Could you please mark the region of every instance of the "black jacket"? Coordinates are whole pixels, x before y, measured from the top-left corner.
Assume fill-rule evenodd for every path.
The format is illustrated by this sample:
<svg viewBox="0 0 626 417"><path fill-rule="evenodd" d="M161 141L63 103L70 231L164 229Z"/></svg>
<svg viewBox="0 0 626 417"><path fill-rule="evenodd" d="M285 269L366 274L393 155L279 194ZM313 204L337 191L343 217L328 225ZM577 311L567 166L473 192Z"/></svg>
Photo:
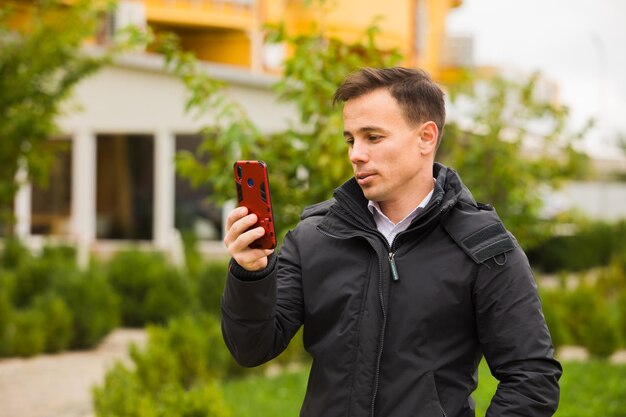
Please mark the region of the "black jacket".
<svg viewBox="0 0 626 417"><path fill-rule="evenodd" d="M314 359L300 416L461 417L475 416L471 394L477 384L477 366L483 354L499 384L487 416L552 416L558 404L561 367L554 358L551 340L542 312L534 278L526 257L490 207L477 204L454 171L436 163L434 170L436 185L431 201L405 232L398 234L391 246L377 230L358 184L353 178L336 190L334 199L306 209L298 226L286 236L279 256L272 256L266 270L250 274L232 261L222 301L224 338L235 359L244 366L254 366L274 358L285 348L300 326L304 324L304 346Z"/></svg>

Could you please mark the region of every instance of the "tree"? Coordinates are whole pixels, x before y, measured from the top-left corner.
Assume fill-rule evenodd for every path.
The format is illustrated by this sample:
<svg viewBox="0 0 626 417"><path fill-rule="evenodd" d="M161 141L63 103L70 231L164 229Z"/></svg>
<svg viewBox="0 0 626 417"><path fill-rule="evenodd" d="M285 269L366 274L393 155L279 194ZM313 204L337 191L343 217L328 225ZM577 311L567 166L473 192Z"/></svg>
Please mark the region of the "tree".
<svg viewBox="0 0 626 417"><path fill-rule="evenodd" d="M213 191L212 200L219 203L235 198L232 171L233 162L238 159L260 159L268 163L277 234L282 235L296 224L304 207L331 197L334 189L353 174L347 158L348 147L342 137L342 120L340 108L332 106L332 95L347 73L364 66L384 67L396 64L401 56L395 51L383 51L376 44L377 28L372 26L354 43L348 44L312 29L308 34L289 35L281 25L270 29L269 39L275 42L284 42L293 48L294 55L286 61L282 79L274 86L279 98L296 106L300 118L284 132L266 136L261 134L236 103L231 102L216 83L200 73L189 55L176 52L176 48L166 48L169 65L185 82L192 93L188 106L196 110L210 108L216 115L217 123L203 130L206 136L198 152L210 156L210 164L200 163L196 155L184 153L178 155L178 164L181 174L191 179L194 184L211 184ZM198 91L207 92L202 98Z"/></svg>
<svg viewBox="0 0 626 417"><path fill-rule="evenodd" d="M575 132L568 131L569 108L551 103L539 96L537 85L540 74L535 74L526 79L512 80L499 75L481 78L470 74L465 81L451 87L449 95L454 115L447 124L438 158L458 170L466 184L477 200L494 206L507 226L525 247L531 247L553 233L556 219L544 219L541 214L545 195L560 186L565 179L584 175L588 168L588 158L576 149L576 144L591 126L591 122L582 130Z"/></svg>
<svg viewBox="0 0 626 417"><path fill-rule="evenodd" d="M0 9L0 224L10 224L12 220L12 203L21 184L16 181L16 174L21 167L27 173L25 181L34 181L44 184L55 154L54 142L47 140L58 131L54 120L60 115L75 85L102 67L116 54L137 43L134 38L125 36L118 39L99 55L85 53L83 49L84 41L90 37L94 37L101 28L105 14L114 6L114 2L107 0L75 0L68 6L64 0L39 0L31 2L10 2Z"/></svg>

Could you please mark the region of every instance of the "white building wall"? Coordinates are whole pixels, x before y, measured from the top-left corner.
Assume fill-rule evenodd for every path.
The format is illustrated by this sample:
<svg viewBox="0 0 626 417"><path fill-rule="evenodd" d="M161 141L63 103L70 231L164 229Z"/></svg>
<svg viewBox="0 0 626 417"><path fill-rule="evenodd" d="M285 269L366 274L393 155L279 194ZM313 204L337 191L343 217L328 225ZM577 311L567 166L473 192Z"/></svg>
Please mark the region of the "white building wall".
<svg viewBox="0 0 626 417"><path fill-rule="evenodd" d="M611 222L626 219L626 183L608 182L571 182L564 187L548 199L548 203L552 212L556 212L568 209L576 209L591 219Z"/></svg>
<svg viewBox="0 0 626 417"><path fill-rule="evenodd" d="M96 238L96 135L101 134L142 134L153 135L155 142L154 205L153 244L160 249L177 251L171 246L179 244L174 227L174 159L176 134L196 134L200 128L214 122L211 114L199 116L185 112L185 104L188 94L180 80L164 71L163 62L159 56L143 54L124 57L114 64L103 69L78 85L65 115L58 120L61 131L73 139L73 169L71 239L79 244L79 257L83 258ZM245 109L252 121L264 132L274 132L286 129L290 120L296 120L296 113L293 108L277 101L271 87L277 79L265 75L253 74L245 70L225 66L205 65L206 70L213 76L228 84L228 94ZM28 237L30 226L30 187L24 185L16 205L20 234ZM222 248L221 242L216 242L215 248Z"/></svg>
<svg viewBox="0 0 626 417"><path fill-rule="evenodd" d="M158 56L141 55L128 57L115 65L104 69L79 85L75 93L74 103L82 107L81 111L71 113L59 120L62 129L69 132L88 125L93 131L111 133L145 133L163 130L188 133L197 131L200 127L212 123L213 119L210 114L196 120L192 114L185 114L186 89L179 79L164 72L162 60ZM295 120L296 113L293 108L277 101L275 95L271 90L271 85L276 79L251 73L234 67L207 65L206 68L209 73L229 84L228 93L244 107L253 122L264 132L273 132L287 128L287 120Z"/></svg>

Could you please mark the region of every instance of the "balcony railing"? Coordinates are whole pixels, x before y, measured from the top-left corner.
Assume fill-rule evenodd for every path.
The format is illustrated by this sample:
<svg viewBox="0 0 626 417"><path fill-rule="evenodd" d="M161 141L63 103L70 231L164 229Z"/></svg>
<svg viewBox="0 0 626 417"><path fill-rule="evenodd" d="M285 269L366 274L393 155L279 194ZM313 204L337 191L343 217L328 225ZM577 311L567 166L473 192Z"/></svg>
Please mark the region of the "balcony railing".
<svg viewBox="0 0 626 417"><path fill-rule="evenodd" d="M245 30L250 29L254 23L256 0L145 0L147 20L151 22L178 25L187 25L208 27L212 26Z"/></svg>

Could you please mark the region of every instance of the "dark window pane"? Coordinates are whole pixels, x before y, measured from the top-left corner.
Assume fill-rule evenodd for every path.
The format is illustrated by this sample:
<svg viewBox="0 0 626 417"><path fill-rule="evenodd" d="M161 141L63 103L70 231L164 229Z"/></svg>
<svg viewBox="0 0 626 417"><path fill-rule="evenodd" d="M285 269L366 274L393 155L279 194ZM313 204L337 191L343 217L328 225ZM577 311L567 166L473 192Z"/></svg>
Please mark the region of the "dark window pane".
<svg viewBox="0 0 626 417"><path fill-rule="evenodd" d="M96 238L101 239L118 239L151 240L153 235L154 173L154 141L152 135L97 135L97 159Z"/></svg>
<svg viewBox="0 0 626 417"><path fill-rule="evenodd" d="M175 183L175 227L182 232L194 232L198 239L207 240L220 240L223 238L222 233L222 213L221 208L209 202L207 199L211 192L211 188L207 185L193 188L188 181L177 173ZM176 140L176 152L184 151L188 151L195 154L203 139L201 135L177 135ZM209 158L201 157L202 163L208 163Z"/></svg>
<svg viewBox="0 0 626 417"><path fill-rule="evenodd" d="M72 194L72 151L71 142L67 140L54 140L49 144L55 148L55 159L51 167L46 181L42 184L33 183L31 190L31 234L64 235L69 234Z"/></svg>

